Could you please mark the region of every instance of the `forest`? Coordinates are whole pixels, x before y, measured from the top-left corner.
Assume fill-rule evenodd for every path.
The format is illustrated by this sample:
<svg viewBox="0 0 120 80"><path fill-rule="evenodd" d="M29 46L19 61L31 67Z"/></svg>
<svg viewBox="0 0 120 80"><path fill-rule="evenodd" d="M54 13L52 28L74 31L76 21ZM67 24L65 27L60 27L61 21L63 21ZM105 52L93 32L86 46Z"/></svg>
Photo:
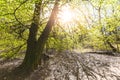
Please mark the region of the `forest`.
<svg viewBox="0 0 120 80"><path fill-rule="evenodd" d="M120 0L0 0L0 80L120 80Z"/></svg>

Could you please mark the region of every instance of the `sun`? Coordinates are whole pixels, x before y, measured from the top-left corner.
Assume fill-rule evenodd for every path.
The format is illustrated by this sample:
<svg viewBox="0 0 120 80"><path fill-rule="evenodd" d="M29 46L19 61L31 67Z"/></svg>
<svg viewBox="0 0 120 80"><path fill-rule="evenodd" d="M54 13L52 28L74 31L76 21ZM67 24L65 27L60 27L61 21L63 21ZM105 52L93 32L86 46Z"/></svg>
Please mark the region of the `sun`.
<svg viewBox="0 0 120 80"><path fill-rule="evenodd" d="M74 12L69 5L66 5L62 7L60 12L58 16L59 21L63 24L68 24L72 22L73 22L74 18L74 14L75 16Z"/></svg>
<svg viewBox="0 0 120 80"><path fill-rule="evenodd" d="M77 24L76 21L78 17L77 18L78 13L77 15L77 10L76 10L69 5L63 5L65 6L61 7L61 9L58 15L58 19L60 26L61 24L62 29L63 29L67 32L69 32L75 29Z"/></svg>
<svg viewBox="0 0 120 80"><path fill-rule="evenodd" d="M68 32L72 32L78 29L79 29L80 26L87 26L85 24L87 23L87 19L85 18L88 18L89 14L88 14L84 11L87 9L83 8L80 10L78 10L80 9L71 5L65 5L63 6L62 6L59 13L58 14L58 20L60 27L63 27L61 28L65 30L64 31ZM83 13L84 12L86 13Z"/></svg>
<svg viewBox="0 0 120 80"><path fill-rule="evenodd" d="M73 13L72 12L69 8L65 8L65 10L64 8L61 14L61 20L63 23L67 23L72 21L73 17Z"/></svg>

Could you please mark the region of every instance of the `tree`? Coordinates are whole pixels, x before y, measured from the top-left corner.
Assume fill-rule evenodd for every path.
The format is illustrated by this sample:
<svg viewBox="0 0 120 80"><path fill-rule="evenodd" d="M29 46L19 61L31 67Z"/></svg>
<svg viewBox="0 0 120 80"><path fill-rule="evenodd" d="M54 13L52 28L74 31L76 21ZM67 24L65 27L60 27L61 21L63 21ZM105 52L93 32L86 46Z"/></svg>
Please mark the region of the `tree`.
<svg viewBox="0 0 120 80"><path fill-rule="evenodd" d="M32 21L31 26L29 30L29 36L27 42L27 48L25 57L23 62L20 66L19 68L21 68L27 71L31 71L37 68L38 66L41 62L42 56L44 54L42 54L44 47L45 44L51 31L53 25L54 25L58 10L59 2L61 0L56 0L52 11L49 19L45 28L39 38L37 40L37 34L39 26L40 14L42 2L42 0L39 1L39 2L35 4L35 8L34 12L33 23Z"/></svg>

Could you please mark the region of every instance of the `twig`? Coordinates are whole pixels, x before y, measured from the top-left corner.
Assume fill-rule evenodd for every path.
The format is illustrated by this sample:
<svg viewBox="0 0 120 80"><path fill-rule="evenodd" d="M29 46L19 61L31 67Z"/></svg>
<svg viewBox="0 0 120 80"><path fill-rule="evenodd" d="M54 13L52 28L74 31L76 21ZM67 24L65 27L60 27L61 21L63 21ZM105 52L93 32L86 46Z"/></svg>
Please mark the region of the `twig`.
<svg viewBox="0 0 120 80"><path fill-rule="evenodd" d="M15 9L13 13L16 20L18 22L22 25L24 26L24 24L20 21L19 20L16 15L17 10L24 4L28 1L30 0L26 0L24 1Z"/></svg>

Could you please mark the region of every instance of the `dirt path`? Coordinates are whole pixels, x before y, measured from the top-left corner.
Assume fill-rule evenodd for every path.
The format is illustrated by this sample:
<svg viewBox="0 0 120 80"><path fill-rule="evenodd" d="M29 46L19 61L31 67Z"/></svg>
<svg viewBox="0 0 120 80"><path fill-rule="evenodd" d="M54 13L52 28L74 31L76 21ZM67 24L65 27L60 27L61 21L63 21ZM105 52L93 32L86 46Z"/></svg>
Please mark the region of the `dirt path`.
<svg viewBox="0 0 120 80"><path fill-rule="evenodd" d="M24 80L120 80L120 57L110 56L109 55L85 53L82 54L74 52L66 51L56 54L54 58L52 57L41 66L36 70L28 77ZM0 63L0 76L1 78L1 75L5 74L4 70L5 71L9 71L14 67L18 66L21 62L23 60L18 59L16 60L15 60L3 63ZM0 78L0 79L1 80L5 80L5 77L4 79Z"/></svg>

